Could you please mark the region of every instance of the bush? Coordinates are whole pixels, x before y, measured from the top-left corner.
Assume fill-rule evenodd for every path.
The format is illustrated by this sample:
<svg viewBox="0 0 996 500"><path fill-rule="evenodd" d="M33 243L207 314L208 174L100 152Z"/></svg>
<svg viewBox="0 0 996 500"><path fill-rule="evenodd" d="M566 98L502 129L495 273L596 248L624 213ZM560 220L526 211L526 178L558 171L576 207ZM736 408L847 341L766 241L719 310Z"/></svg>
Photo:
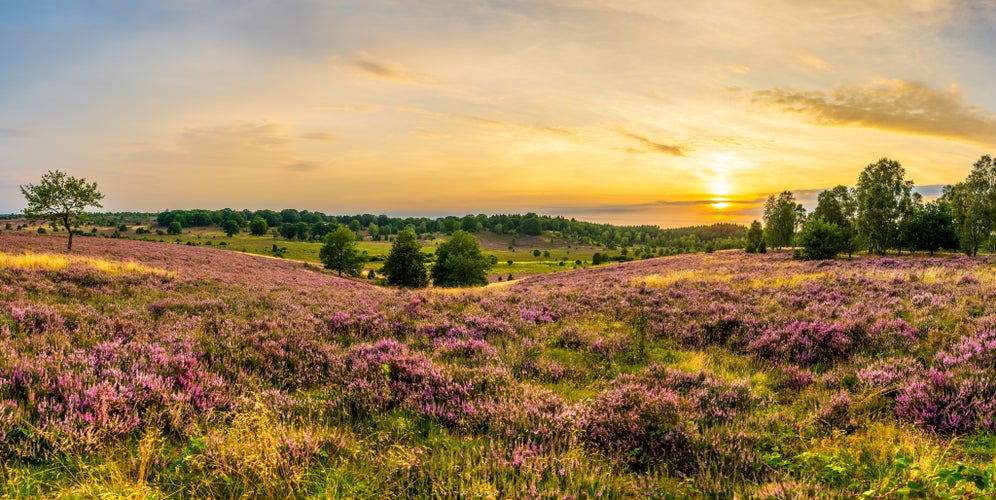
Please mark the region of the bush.
<svg viewBox="0 0 996 500"><path fill-rule="evenodd" d="M798 238L798 243L802 248L798 258L805 260L817 260L834 258L841 246L841 231L835 224L828 223L818 216L806 221Z"/></svg>

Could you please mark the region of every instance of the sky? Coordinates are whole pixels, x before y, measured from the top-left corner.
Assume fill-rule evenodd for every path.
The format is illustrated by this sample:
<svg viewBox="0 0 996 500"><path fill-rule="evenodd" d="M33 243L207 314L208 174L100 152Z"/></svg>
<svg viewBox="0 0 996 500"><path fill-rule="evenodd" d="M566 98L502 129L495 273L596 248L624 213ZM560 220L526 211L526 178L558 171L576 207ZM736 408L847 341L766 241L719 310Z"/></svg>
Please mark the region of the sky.
<svg viewBox="0 0 996 500"><path fill-rule="evenodd" d="M182 208L298 208L333 214L382 213L400 217L533 212L617 224L654 224L665 227L759 219L766 197L787 189L811 206L820 189L854 184L861 169L883 157L897 159L925 193L962 180L981 155L996 154L996 0L756 0L752 1L464 0L215 0L5 0L0 3L0 213L17 213L26 205L18 188L55 169L98 183L105 211L157 211Z"/></svg>

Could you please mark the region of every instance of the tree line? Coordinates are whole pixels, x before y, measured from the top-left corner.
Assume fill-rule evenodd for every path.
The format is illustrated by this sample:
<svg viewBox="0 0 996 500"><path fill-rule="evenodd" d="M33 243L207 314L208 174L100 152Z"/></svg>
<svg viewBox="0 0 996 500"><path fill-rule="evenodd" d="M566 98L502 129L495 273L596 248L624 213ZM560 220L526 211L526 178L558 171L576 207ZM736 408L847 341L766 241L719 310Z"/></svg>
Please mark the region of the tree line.
<svg viewBox="0 0 996 500"><path fill-rule="evenodd" d="M156 215L157 224L167 229L168 234L179 234L185 228L194 227L221 226L230 236L243 231L256 235L272 234L289 240L320 241L340 226L346 226L355 233L366 231L373 241L390 239L408 227L420 238L426 235L439 234L449 235L461 230L472 234L486 232L497 234L538 236L548 232L577 243L603 246L610 250L629 247L640 247L642 256L651 253L658 255L738 248L743 248L747 226L727 223L665 229L653 225L621 226L580 221L559 216L538 215L534 213L512 214L450 216L437 218L413 217L402 218L368 214L356 215L329 215L319 212L292 209L274 210L234 210L227 208L220 210L167 210Z"/></svg>
<svg viewBox="0 0 996 500"><path fill-rule="evenodd" d="M978 160L965 180L956 184L945 186L941 196L932 201L924 202L921 195L913 190L914 185L899 162L886 157L866 166L860 174L854 187L840 185L820 193L814 211L809 215L789 190L767 198L763 214L764 227L756 219L748 230L745 246L746 252L764 252L769 248L798 247L794 256L804 259L827 259L843 253L850 255L861 250L879 254L895 249L898 253L924 251L932 254L939 250L961 250L972 257L981 251L996 251L996 161L988 154Z"/></svg>

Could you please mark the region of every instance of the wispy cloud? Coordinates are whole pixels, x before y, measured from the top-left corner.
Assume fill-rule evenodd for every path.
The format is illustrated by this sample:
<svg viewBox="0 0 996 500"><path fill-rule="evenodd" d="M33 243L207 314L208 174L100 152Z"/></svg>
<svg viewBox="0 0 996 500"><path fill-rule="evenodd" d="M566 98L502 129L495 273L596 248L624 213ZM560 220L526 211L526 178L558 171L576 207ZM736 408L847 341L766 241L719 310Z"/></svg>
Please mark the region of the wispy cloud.
<svg viewBox="0 0 996 500"><path fill-rule="evenodd" d="M659 153L668 155L681 157L685 156L685 152L681 147L677 146L660 143L643 136L630 132L624 129L619 129L620 134L635 140L644 145L646 149L640 149L630 148L626 151L634 154L645 153Z"/></svg>
<svg viewBox="0 0 996 500"><path fill-rule="evenodd" d="M368 75L380 78L404 82L410 82L414 80L410 75L400 70L392 68L386 63L376 60L372 57L366 54L360 54L353 62L356 67L362 72Z"/></svg>
<svg viewBox="0 0 996 500"><path fill-rule="evenodd" d="M844 85L828 91L801 91L779 88L754 92L754 101L776 106L786 111L809 116L815 123L825 126L855 126L951 139L987 145L996 144L996 113L968 105L960 89L954 85L945 90L936 90L920 83L901 80L882 80L866 85Z"/></svg>
<svg viewBox="0 0 996 500"><path fill-rule="evenodd" d="M303 139L311 140L316 141L334 141L338 139L337 135L331 132L321 131L317 131L304 134L300 136Z"/></svg>
<svg viewBox="0 0 996 500"><path fill-rule="evenodd" d="M616 214L636 213L659 208L696 207L708 207L720 202L725 203L732 207L743 206L756 206L764 202L766 198L760 198L741 200L733 200L714 198L701 198L689 200L659 200L650 202L582 205L563 205L544 207L545 211L552 213L576 212L591 213Z"/></svg>
<svg viewBox="0 0 996 500"><path fill-rule="evenodd" d="M277 165L293 171L314 171L320 164L302 160L292 149L294 141L288 134L290 128L286 125L269 122L257 124L241 122L212 127L187 127L177 138L174 146L170 148L144 148L131 156L134 161L163 166L170 166L180 169L198 168L203 173L208 171L227 172L238 170L269 169Z"/></svg>

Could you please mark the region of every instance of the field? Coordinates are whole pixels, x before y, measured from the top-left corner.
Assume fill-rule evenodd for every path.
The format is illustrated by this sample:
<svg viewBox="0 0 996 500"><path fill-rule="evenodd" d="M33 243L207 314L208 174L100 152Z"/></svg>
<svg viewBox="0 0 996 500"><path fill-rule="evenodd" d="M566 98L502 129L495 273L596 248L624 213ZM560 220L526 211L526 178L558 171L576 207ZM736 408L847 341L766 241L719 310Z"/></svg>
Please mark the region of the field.
<svg viewBox="0 0 996 500"><path fill-rule="evenodd" d="M677 256L534 276L506 286L480 289L397 291L333 277L314 265L195 246L100 238L79 238L66 259L64 237L5 231L0 236L0 497L267 498L992 498L996 491L996 260L992 257L869 257L819 262L792 261L787 252L751 256L737 251Z"/></svg>
<svg viewBox="0 0 996 500"><path fill-rule="evenodd" d="M619 251L606 251L597 246L585 245L580 246L554 236L501 235L485 232L477 235L485 254L495 256L498 263L490 270L489 281L494 282L506 279L510 274L514 279L589 266L595 251L611 256L619 255ZM268 236L255 236L243 233L229 237L216 227L184 229L181 235L135 235L133 225L123 237L201 246L210 246L222 249L274 257L273 246L283 250L281 258L320 265L319 253L322 243L317 242L290 240L280 237ZM392 246L390 241L372 241L369 236L364 236L364 240L357 243L359 250L372 260L365 264L364 277L369 270L379 271ZM445 240L444 235L435 235L421 241L424 253L433 253L438 245ZM114 232L115 228L86 226L81 230L88 235L95 228L97 235L108 236ZM544 252L537 256L533 254L533 250ZM26 229L30 232L36 228L32 226Z"/></svg>

